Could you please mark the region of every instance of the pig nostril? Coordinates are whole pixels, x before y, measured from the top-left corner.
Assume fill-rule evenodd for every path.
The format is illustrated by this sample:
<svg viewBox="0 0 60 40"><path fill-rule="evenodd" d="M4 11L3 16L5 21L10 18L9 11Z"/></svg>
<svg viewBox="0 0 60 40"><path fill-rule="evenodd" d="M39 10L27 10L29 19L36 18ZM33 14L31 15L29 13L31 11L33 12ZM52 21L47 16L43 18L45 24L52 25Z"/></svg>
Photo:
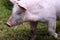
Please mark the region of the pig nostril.
<svg viewBox="0 0 60 40"><path fill-rule="evenodd" d="M8 27L12 27L10 25L6 24Z"/></svg>
<svg viewBox="0 0 60 40"><path fill-rule="evenodd" d="M8 23L5 24L9 27L10 27L12 26Z"/></svg>

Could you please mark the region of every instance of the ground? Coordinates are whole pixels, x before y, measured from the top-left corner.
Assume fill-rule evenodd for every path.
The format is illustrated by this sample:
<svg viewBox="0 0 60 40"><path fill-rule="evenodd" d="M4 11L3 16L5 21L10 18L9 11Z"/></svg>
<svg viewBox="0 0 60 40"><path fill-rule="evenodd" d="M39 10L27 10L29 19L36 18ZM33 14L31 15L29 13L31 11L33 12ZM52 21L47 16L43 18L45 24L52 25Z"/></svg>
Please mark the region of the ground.
<svg viewBox="0 0 60 40"><path fill-rule="evenodd" d="M30 28L29 23L30 22L24 22L23 24L15 26L10 28L4 24L6 23L8 19L11 14L12 8L11 10L12 6L11 3L8 2L8 0L0 0L0 40L29 40L31 36ZM53 40L55 39L51 36L48 36L47 33L47 28L48 28L46 23L39 23L37 27L37 29L36 36L37 34L36 40ZM60 24L60 21L57 21L57 32L59 35L60 37L60 26L59 28Z"/></svg>

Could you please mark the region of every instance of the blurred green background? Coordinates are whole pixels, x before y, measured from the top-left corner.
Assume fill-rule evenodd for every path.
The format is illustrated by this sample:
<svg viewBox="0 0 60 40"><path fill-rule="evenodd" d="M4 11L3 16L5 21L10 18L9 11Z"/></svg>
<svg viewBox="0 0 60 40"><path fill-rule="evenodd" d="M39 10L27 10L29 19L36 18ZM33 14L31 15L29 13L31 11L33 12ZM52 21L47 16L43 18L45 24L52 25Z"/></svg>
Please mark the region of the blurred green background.
<svg viewBox="0 0 60 40"><path fill-rule="evenodd" d="M10 16L11 15L12 7L12 3L8 0L0 0L0 40L29 40L31 38L31 34L30 29L29 22L26 22L20 25L15 26L10 28L5 25L5 24ZM53 40L55 39L51 36L48 36L47 33L47 24L45 23L39 23L37 27L37 31L36 36L37 34L36 40ZM60 36L60 26L59 28L60 24L60 21L57 21L57 32Z"/></svg>

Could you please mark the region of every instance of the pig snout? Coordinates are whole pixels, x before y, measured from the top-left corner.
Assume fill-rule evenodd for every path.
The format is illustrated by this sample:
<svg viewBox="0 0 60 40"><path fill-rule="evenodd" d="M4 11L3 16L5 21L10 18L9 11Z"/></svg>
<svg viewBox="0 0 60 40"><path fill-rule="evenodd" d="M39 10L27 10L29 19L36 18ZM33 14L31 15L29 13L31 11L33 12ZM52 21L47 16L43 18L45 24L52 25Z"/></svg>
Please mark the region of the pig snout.
<svg viewBox="0 0 60 40"><path fill-rule="evenodd" d="M12 27L12 24L9 22L8 22L5 24L9 27Z"/></svg>
<svg viewBox="0 0 60 40"><path fill-rule="evenodd" d="M15 19L11 19L5 24L9 27L12 27L15 23Z"/></svg>

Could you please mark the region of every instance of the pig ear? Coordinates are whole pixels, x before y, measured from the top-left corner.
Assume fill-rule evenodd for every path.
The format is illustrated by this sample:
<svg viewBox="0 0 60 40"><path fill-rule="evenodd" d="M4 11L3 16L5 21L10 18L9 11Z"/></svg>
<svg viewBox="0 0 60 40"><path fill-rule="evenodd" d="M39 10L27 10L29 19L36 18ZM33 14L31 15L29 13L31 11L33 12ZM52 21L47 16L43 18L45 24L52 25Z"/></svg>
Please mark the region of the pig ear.
<svg viewBox="0 0 60 40"><path fill-rule="evenodd" d="M27 8L26 4L20 1L17 1L16 4L20 7L26 10L27 10Z"/></svg>
<svg viewBox="0 0 60 40"><path fill-rule="evenodd" d="M26 10L28 9L20 5L18 5L19 7L25 10Z"/></svg>
<svg viewBox="0 0 60 40"><path fill-rule="evenodd" d="M21 1L15 0L10 0L10 2L13 2L11 3L16 4L20 7L26 10L27 9L26 5L23 0L22 1L20 0Z"/></svg>

